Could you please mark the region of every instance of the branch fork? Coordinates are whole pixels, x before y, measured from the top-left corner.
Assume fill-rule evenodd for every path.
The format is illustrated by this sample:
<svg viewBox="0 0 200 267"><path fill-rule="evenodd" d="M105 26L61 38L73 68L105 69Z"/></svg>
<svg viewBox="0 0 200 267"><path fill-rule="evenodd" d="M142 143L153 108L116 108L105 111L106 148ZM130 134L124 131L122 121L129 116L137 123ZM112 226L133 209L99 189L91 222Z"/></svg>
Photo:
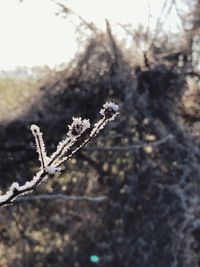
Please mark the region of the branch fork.
<svg viewBox="0 0 200 267"><path fill-rule="evenodd" d="M71 150L72 146L77 142L79 138L84 132L90 128L90 124L89 120L80 118L73 118L72 124L68 128L68 132L65 139L59 143L55 152L49 157L47 155L42 133L37 125L31 125L31 130L33 135L35 139L36 147L37 152L40 163L40 169L32 179L31 181L27 181L24 185L19 185L19 183L15 182L11 185L8 191L4 194L0 196L0 206L8 205L13 203L17 197L31 192L35 190L41 182L47 179L49 175L59 174L62 170L62 164L68 160L92 139L106 126L108 122L114 120L117 115L119 109L118 105L111 102L106 102L100 111L102 118L95 124L88 137L77 147L73 150Z"/></svg>

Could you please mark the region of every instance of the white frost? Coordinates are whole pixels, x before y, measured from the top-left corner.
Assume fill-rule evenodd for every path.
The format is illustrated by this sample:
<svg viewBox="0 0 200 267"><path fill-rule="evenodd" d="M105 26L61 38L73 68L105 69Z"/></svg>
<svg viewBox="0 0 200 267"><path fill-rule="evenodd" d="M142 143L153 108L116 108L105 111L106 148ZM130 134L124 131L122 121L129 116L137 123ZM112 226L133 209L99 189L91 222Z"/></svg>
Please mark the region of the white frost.
<svg viewBox="0 0 200 267"><path fill-rule="evenodd" d="M89 128L90 128L90 121L86 119L82 120L82 118L81 117L77 118L74 118L73 116L73 121L71 125L69 125L69 128L68 135L70 138L77 137L78 137ZM77 133L75 134L74 135L74 131L75 129Z"/></svg>
<svg viewBox="0 0 200 267"><path fill-rule="evenodd" d="M38 126L33 124L32 126L31 124L31 129L33 136L34 134L36 145L37 151L39 156L39 160L40 160L42 166L44 164L45 165L47 164L48 158L46 154L46 151L44 141L42 136L42 132L41 132L39 127ZM44 166L43 166L41 167L46 167Z"/></svg>
<svg viewBox="0 0 200 267"><path fill-rule="evenodd" d="M113 112L112 118L111 116L108 120L110 120L108 121L114 120L117 114L119 114L119 106L116 104L110 101L111 102L106 102L103 106L103 107L100 111L99 113L104 117L106 116L105 111L109 109L111 109Z"/></svg>
<svg viewBox="0 0 200 267"><path fill-rule="evenodd" d="M99 132L101 130L106 126L107 122L103 117L101 120L100 120L96 123L95 124L92 131L91 130L90 137L95 137Z"/></svg>
<svg viewBox="0 0 200 267"><path fill-rule="evenodd" d="M119 107L115 104L111 102L108 102L103 105L103 107L100 111L100 114L104 117L96 123L88 138L78 147L73 151L66 158L64 155L72 146L77 140L90 126L90 121L86 119L78 118L73 118L73 121L71 125L69 125L69 130L66 137L63 141L58 144L56 151L52 154L50 158L46 155L45 145L43 140L42 133L37 125L31 125L31 130L35 138L36 146L39 157L41 164L41 168L39 172L33 177L31 181L24 182L26 183L20 186L19 183L15 182L11 185L8 191L4 194L0 196L0 204L8 204L13 201L17 196L33 191L36 186L40 183L48 178L48 174L56 174L61 172L62 168L58 166L73 155L82 147L92 138L95 137L98 132L106 126L107 122L114 119L118 113Z"/></svg>
<svg viewBox="0 0 200 267"><path fill-rule="evenodd" d="M51 175L55 174L60 173L62 169L58 167L56 167L53 165L46 167L46 169L45 169L47 173L51 174Z"/></svg>

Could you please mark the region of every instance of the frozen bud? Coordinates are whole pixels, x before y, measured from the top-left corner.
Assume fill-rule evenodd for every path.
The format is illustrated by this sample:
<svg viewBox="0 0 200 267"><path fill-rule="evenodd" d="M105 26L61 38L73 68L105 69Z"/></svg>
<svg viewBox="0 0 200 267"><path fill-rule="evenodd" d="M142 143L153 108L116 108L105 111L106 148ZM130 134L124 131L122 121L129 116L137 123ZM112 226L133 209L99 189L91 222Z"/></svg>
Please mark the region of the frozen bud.
<svg viewBox="0 0 200 267"><path fill-rule="evenodd" d="M38 135L38 132L40 132L40 130L38 126L33 124L32 126L31 124L31 128L30 128L34 136Z"/></svg>
<svg viewBox="0 0 200 267"><path fill-rule="evenodd" d="M119 112L118 113L119 108L118 105L117 105L112 102L107 102L102 106L104 107L100 110L100 114L104 117L109 120L113 120Z"/></svg>
<svg viewBox="0 0 200 267"><path fill-rule="evenodd" d="M81 118L73 118L73 122L72 123L69 127L69 131L68 134L70 137L73 136L79 136L90 127L90 124L89 120L84 119L83 121Z"/></svg>
<svg viewBox="0 0 200 267"><path fill-rule="evenodd" d="M82 124L77 124L73 125L73 126L71 130L71 134L75 136L81 134L81 133L83 129L83 128Z"/></svg>

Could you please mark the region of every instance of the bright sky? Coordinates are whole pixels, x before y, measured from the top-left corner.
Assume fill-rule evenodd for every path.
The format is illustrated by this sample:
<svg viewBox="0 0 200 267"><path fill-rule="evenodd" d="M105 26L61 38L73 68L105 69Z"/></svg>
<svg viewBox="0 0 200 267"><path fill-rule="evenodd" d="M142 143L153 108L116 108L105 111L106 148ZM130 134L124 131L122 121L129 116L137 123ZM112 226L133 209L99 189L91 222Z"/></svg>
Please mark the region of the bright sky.
<svg viewBox="0 0 200 267"><path fill-rule="evenodd" d="M63 19L55 14L58 9L53 1L49 0L24 0L21 4L19 0L0 0L0 32L1 36L0 43L0 69L7 70L13 69L17 66L26 66L30 67L38 65L48 65L52 67L67 61L72 58L77 49L75 30L72 22L76 20L76 16L71 16L67 19ZM113 25L117 23L130 23L136 26L141 23L147 26L149 9L152 15L150 22L154 28L155 22L152 18L158 17L162 8L164 0L87 0L62 0L63 3L72 8L75 13L83 17L87 21L93 21L98 27L105 28L105 18L109 19ZM168 27L173 27L177 22L176 14L173 11L169 19Z"/></svg>

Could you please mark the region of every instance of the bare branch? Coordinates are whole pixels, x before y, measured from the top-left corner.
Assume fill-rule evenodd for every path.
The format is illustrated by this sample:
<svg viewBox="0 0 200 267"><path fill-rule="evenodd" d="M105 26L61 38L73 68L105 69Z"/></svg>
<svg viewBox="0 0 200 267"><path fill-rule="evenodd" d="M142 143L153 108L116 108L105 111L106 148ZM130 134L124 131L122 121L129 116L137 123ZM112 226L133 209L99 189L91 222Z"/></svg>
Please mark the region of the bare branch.
<svg viewBox="0 0 200 267"><path fill-rule="evenodd" d="M70 196L63 194L40 194L42 195L24 196L20 197L15 201L20 202L32 201L43 200L54 200L71 201L82 201L97 202L101 202L106 200L108 198L105 196L92 197L90 196L78 196L74 195Z"/></svg>
<svg viewBox="0 0 200 267"><path fill-rule="evenodd" d="M143 148L147 146L150 146L155 147L163 144L173 139L173 135L170 134L165 137L157 141L153 142L144 142L137 144L122 146L117 146L109 147L103 146L105 147L88 146L85 150L90 151L111 151L115 152L120 151L127 151L137 149Z"/></svg>

